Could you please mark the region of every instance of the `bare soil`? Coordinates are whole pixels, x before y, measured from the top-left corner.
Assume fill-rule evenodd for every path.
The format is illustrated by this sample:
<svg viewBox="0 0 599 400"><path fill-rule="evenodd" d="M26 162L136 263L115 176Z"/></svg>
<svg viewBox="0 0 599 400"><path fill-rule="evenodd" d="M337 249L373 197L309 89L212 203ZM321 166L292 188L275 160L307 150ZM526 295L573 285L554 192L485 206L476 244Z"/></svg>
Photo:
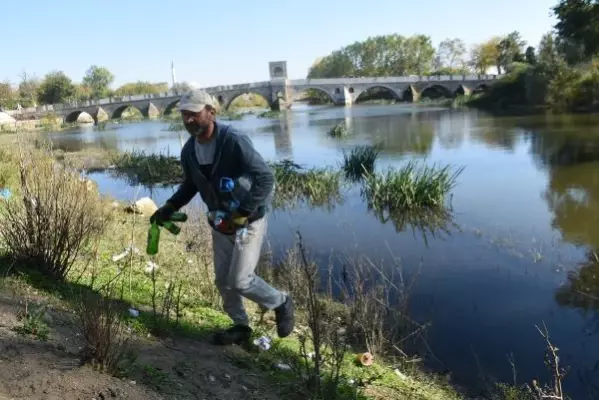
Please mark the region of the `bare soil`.
<svg viewBox="0 0 599 400"><path fill-rule="evenodd" d="M0 400L15 399L59 399L63 400L94 399L208 399L224 400L237 399L280 399L276 388L258 371L253 370L251 366L237 366L230 361L244 349L236 347L226 348L214 346L205 341L175 338L160 340L153 338L136 338L132 343L133 352L137 357L124 378L117 378L100 372L87 365L82 365L78 354L83 344L75 324L72 311L61 309L50 300L33 296L35 303L50 304L50 308L44 319L51 331L47 341L40 340L34 336L15 332L15 328L21 326L25 308L24 301L0 289Z"/></svg>

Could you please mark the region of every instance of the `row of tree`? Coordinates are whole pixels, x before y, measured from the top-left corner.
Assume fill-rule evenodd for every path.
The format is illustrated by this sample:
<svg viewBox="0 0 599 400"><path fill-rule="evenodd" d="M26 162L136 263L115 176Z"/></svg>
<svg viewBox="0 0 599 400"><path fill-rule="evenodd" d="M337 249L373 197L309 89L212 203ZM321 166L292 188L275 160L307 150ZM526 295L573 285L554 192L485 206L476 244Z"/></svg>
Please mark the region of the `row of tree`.
<svg viewBox="0 0 599 400"><path fill-rule="evenodd" d="M512 64L506 64L508 75L481 98L474 101L474 104L489 108L547 106L556 111L599 111L599 3L595 0L561 0L552 10L557 20L554 31L544 35L536 52L526 53L524 57L530 63L521 63L513 61L522 61L521 57L511 57Z"/></svg>
<svg viewBox="0 0 599 400"><path fill-rule="evenodd" d="M55 104L69 102L75 102L119 96L126 96L148 94L156 94L168 91L170 86L165 82L154 83L142 81L127 83L114 90L110 88L115 76L105 67L92 65L86 72L80 84L74 82L62 71L54 71L49 73L41 80L23 73L19 85L15 88L7 81L0 84L0 107L7 109L13 109L19 105L26 107L34 106L40 104ZM191 87L185 83L179 83L170 89L180 92L188 91Z"/></svg>
<svg viewBox="0 0 599 400"><path fill-rule="evenodd" d="M503 72L515 61L523 61L534 62L535 52L533 47L528 47L518 32L513 32L503 37L495 37L473 46L469 55L464 41L458 38L449 38L442 41L435 50L430 37L423 35L407 37L398 34L394 34L371 37L363 41L356 42L317 60L311 67L308 74L308 78L325 78L359 76L390 76L466 74L472 72L484 74L492 67L496 67L499 73Z"/></svg>

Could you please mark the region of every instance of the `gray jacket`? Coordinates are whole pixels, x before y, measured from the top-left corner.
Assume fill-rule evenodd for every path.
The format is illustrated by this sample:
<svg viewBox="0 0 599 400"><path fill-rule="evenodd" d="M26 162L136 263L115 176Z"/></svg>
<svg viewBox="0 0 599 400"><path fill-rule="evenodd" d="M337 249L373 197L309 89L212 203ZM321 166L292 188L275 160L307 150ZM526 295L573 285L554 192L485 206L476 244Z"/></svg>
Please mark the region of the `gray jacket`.
<svg viewBox="0 0 599 400"><path fill-rule="evenodd" d="M181 163L184 174L184 180L178 189L168 201L178 210L191 201L195 194L199 192L209 211L226 210L226 206L231 199L231 194L219 192L219 181L224 177L236 179L243 175L249 177L252 182L250 191L242 200L238 208L238 213L249 217L250 222L263 217L269 208L274 185L274 176L271 169L262 157L255 149L250 139L229 125L215 123L216 149L211 176L206 176L200 171L194 147L194 137L190 137L183 147L181 154Z"/></svg>

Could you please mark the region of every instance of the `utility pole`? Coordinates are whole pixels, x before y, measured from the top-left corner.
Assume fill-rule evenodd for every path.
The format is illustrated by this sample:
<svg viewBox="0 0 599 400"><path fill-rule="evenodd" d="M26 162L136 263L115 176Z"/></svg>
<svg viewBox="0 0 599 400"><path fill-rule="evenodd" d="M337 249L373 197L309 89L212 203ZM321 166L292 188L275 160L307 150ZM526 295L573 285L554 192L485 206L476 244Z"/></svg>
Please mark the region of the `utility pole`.
<svg viewBox="0 0 599 400"><path fill-rule="evenodd" d="M175 87L176 83L176 76L175 72L174 61L172 61L171 64L172 83L173 87Z"/></svg>

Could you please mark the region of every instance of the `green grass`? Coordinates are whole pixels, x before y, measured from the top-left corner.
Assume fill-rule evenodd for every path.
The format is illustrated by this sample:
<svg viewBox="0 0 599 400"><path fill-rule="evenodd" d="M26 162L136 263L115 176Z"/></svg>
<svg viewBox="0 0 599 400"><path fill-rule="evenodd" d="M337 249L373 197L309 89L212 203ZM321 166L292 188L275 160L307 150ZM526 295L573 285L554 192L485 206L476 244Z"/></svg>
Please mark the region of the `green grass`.
<svg viewBox="0 0 599 400"><path fill-rule="evenodd" d="M342 201L341 192L341 177L339 172L325 168L317 168L305 169L289 160L278 161L270 164L274 172L276 184L276 190L273 202L273 207L278 208L285 208L293 206L300 202L306 202L313 206L327 206L331 207Z"/></svg>
<svg viewBox="0 0 599 400"><path fill-rule="evenodd" d="M381 150L381 145L360 146L353 149L348 153L344 151L343 154L343 161L341 167L346 177L351 180L359 180L366 173L373 173L376 161L376 160Z"/></svg>
<svg viewBox="0 0 599 400"><path fill-rule="evenodd" d="M329 136L333 137L334 138L339 138L347 136L349 132L349 130L343 121L333 126L329 131Z"/></svg>
<svg viewBox="0 0 599 400"><path fill-rule="evenodd" d="M275 119L280 117L281 113L280 111L274 111L270 110L272 111L266 111L259 114L258 113L258 118L267 119Z"/></svg>
<svg viewBox="0 0 599 400"><path fill-rule="evenodd" d="M389 169L386 173L375 173L365 174L363 182L362 193L371 208L378 210L385 210L389 212L413 211L428 208L438 209L443 208L448 195L455 185L457 178L463 169L452 170L450 166L439 167L426 165L418 166L416 162L412 161L398 170Z"/></svg>
<svg viewBox="0 0 599 400"><path fill-rule="evenodd" d="M122 153L115 156L112 161L115 166L116 175L125 176L134 184L139 184L148 185L159 184L164 185L180 183L183 179L183 172L178 158L173 156L162 154L148 154L142 151L136 151L132 152Z"/></svg>
<svg viewBox="0 0 599 400"><path fill-rule="evenodd" d="M221 110L217 115L217 119L220 119L225 121L242 120L245 114L231 109L227 110Z"/></svg>

